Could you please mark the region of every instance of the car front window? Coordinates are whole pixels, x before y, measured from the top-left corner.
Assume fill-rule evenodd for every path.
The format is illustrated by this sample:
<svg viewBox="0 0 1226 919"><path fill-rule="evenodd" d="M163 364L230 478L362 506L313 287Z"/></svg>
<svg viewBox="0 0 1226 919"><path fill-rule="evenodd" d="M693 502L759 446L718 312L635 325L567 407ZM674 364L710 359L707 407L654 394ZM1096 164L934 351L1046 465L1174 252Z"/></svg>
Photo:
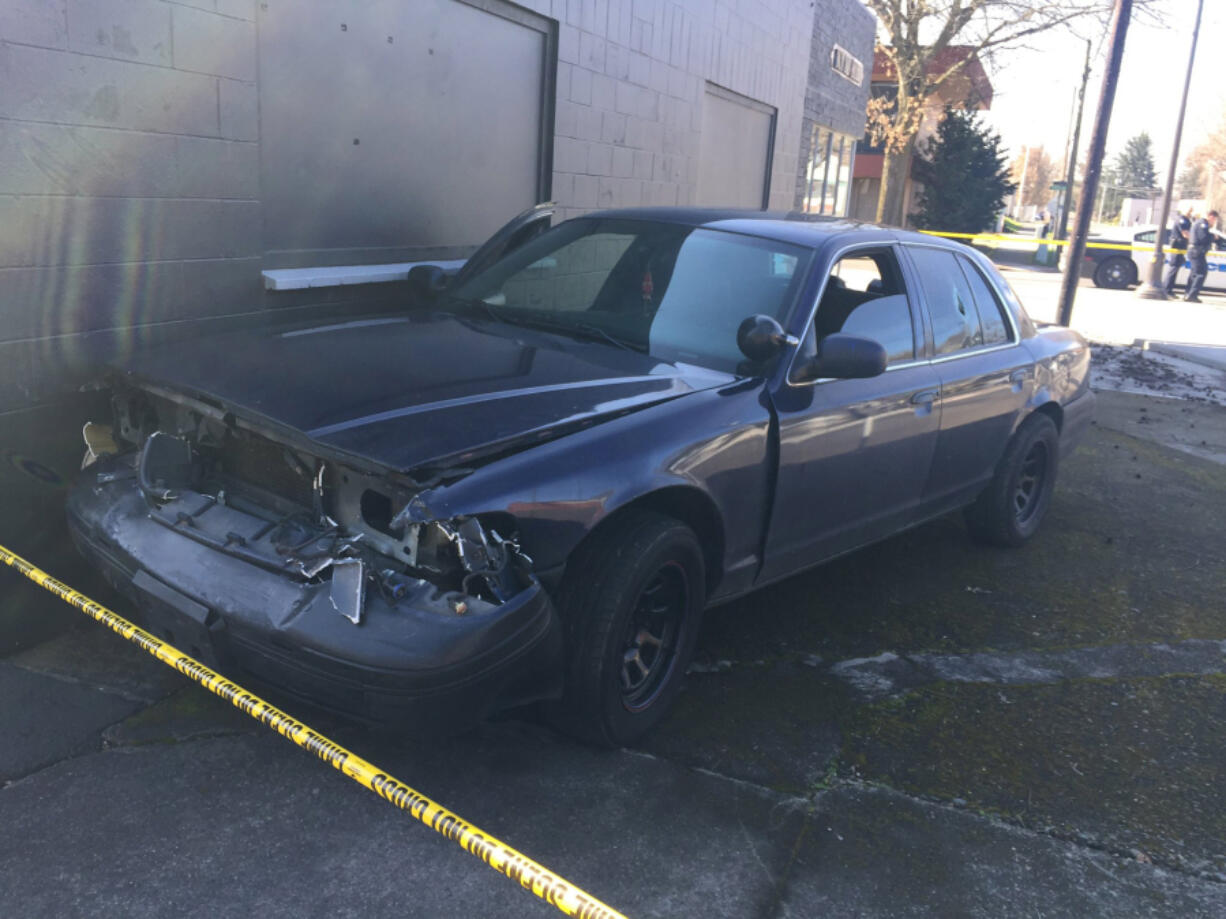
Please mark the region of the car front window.
<svg viewBox="0 0 1226 919"><path fill-rule="evenodd" d="M581 219L567 222L524 246L451 292L453 305L480 308L499 320L543 325L554 329L619 342L666 361L691 363L734 372L744 359L736 344L737 327L748 315L765 314L784 322L808 266L811 251L784 243L710 229L645 221Z"/></svg>

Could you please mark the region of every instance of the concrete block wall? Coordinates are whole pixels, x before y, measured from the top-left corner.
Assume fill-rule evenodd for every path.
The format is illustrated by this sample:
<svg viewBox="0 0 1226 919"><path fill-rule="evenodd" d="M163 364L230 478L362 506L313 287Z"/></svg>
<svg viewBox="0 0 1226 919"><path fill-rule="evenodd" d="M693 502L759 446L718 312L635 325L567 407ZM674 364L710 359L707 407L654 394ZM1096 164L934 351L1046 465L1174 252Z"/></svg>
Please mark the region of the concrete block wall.
<svg viewBox="0 0 1226 919"><path fill-rule="evenodd" d="M258 300L262 221L259 200L255 0L6 0L0 7L0 304L0 365L24 341L236 312ZM0 398L0 411L15 407L10 399Z"/></svg>
<svg viewBox="0 0 1226 919"><path fill-rule="evenodd" d="M705 86L708 81L778 109L770 191L770 207L787 210L794 206L815 6L810 0L532 0L524 5L559 21L557 101L555 123L553 194L568 218L596 208L647 205L689 205L695 203ZM828 0L817 0L816 7L826 7Z"/></svg>
<svg viewBox="0 0 1226 919"><path fill-rule="evenodd" d="M74 393L101 362L162 339L319 310L391 307L403 300L403 288L394 284L268 293L259 274L267 262L260 164L259 51L261 9L255 0L0 0L0 540L38 532L54 514L79 459L79 423L99 409ZM849 134L863 130L863 110L828 69L828 38L871 60L872 21L854 0L522 0L519 5L557 21L557 60L552 189L564 219L602 207L694 204L706 87L709 82L777 109L770 190L770 207L788 210L796 204L806 117L822 116L825 97L812 86L831 86L829 126L846 115Z"/></svg>

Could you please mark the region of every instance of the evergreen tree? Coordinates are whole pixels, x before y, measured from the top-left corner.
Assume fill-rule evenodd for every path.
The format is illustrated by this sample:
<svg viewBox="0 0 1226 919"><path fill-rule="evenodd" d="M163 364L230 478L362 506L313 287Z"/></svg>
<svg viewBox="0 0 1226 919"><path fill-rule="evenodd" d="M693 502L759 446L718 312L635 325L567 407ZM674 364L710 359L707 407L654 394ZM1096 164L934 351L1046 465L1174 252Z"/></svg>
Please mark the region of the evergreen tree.
<svg viewBox="0 0 1226 919"><path fill-rule="evenodd" d="M946 108L936 134L928 139L922 152L927 162L917 164L917 173L925 185L918 199L919 211L911 216L918 228L972 233L988 229L1015 186L1009 177L1009 169L999 136L982 124L977 112Z"/></svg>
<svg viewBox="0 0 1226 919"><path fill-rule="evenodd" d="M1156 190L1157 182L1156 171L1152 154L1152 142L1147 132L1143 132L1128 140L1123 151L1116 158L1115 169L1121 184L1127 189L1141 191Z"/></svg>
<svg viewBox="0 0 1226 919"><path fill-rule="evenodd" d="M1123 150L1117 155L1112 170L1114 180L1108 190L1104 206L1104 215L1113 217L1119 213L1124 198L1134 198L1155 197L1160 193L1157 187L1157 176L1152 154L1152 142L1147 132L1142 132L1127 141Z"/></svg>

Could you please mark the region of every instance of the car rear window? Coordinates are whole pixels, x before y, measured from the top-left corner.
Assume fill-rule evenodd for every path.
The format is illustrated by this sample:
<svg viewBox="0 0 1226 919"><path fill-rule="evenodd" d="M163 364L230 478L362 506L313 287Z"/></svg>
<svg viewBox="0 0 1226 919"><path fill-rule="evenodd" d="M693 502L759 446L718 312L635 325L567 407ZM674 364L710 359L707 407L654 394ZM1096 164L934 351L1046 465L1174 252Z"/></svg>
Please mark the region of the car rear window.
<svg viewBox="0 0 1226 919"><path fill-rule="evenodd" d="M928 306L933 329L934 353L940 356L983 345L983 335L971 290L952 252L923 246L910 246L909 250L916 264Z"/></svg>
<svg viewBox="0 0 1226 919"><path fill-rule="evenodd" d="M978 268L965 257L958 256L957 260L962 268L973 295L981 326L983 345L993 345L1007 343L1011 337L1009 328L1004 315L1004 307Z"/></svg>

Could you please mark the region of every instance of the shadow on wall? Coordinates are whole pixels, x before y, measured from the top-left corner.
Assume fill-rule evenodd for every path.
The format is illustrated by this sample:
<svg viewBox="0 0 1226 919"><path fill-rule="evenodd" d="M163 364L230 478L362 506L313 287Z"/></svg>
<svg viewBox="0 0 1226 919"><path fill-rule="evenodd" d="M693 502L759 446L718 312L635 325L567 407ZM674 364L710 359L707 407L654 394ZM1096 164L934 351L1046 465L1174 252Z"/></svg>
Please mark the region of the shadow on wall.
<svg viewBox="0 0 1226 919"><path fill-rule="evenodd" d="M86 393L58 403L0 414L0 542L61 579L80 584L85 588L97 589L101 583L78 556L70 541L64 513L65 495L77 472L83 453L81 429L87 419L105 417L105 399L98 393ZM29 589L19 575L5 568L0 571L0 658L45 640L79 621L80 615L44 592Z"/></svg>

